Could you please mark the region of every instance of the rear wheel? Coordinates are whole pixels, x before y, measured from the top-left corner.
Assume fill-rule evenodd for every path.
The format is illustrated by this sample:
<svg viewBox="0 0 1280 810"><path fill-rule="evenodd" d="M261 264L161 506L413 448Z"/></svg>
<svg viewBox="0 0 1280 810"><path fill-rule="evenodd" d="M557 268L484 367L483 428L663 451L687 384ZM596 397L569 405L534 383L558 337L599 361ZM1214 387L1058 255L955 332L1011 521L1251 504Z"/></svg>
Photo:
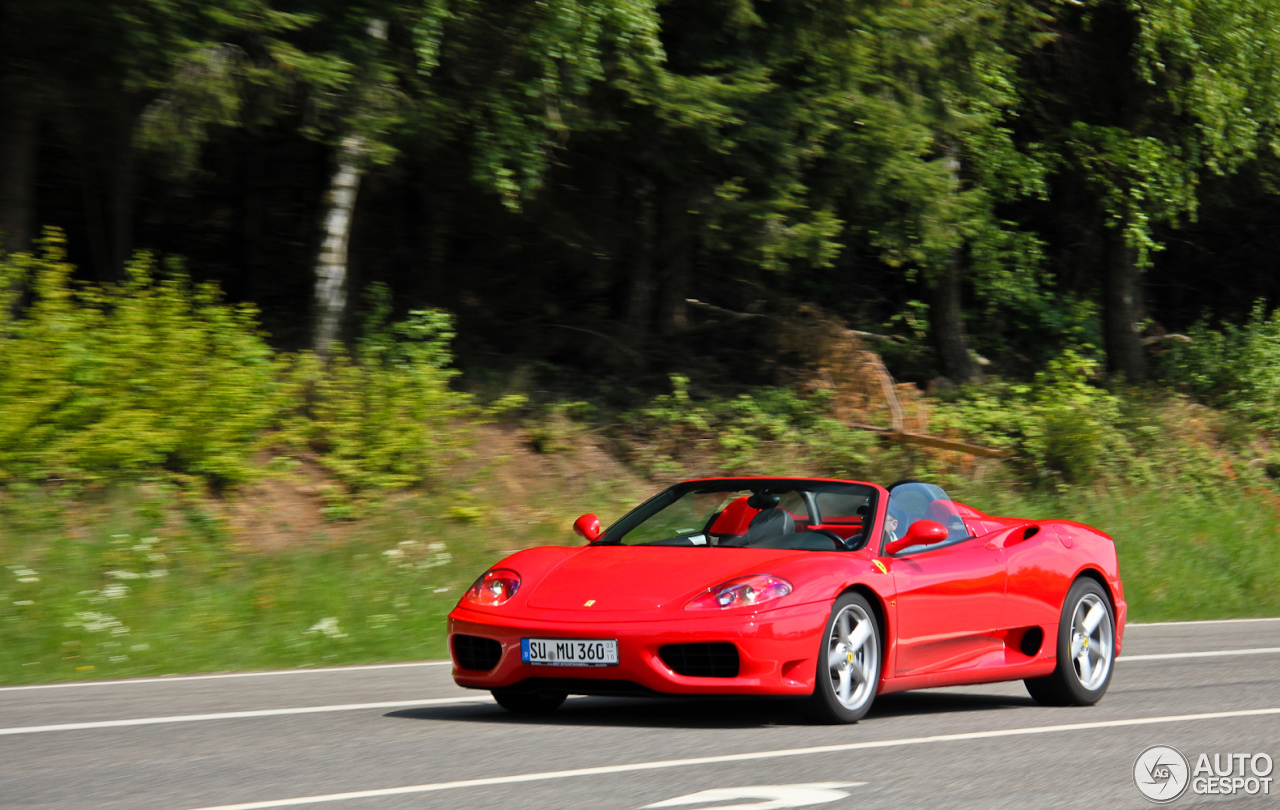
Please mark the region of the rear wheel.
<svg viewBox="0 0 1280 810"><path fill-rule="evenodd" d="M511 712L525 714L545 714L553 712L566 700L567 694L563 692L536 692L514 691L507 689L492 689L491 693L499 705Z"/></svg>
<svg viewBox="0 0 1280 810"><path fill-rule="evenodd" d="M1107 595L1101 586L1093 579L1084 576L1073 584L1064 602L1059 624L1056 652L1057 665L1052 675L1023 681L1030 695L1042 705L1093 705L1106 693L1112 674L1115 649L1114 620Z"/></svg>
<svg viewBox="0 0 1280 810"><path fill-rule="evenodd" d="M847 594L836 600L825 629L819 655L814 692L803 704L804 713L817 723L854 723L867 713L875 697L881 666L880 638L874 612L865 598L857 594Z"/></svg>

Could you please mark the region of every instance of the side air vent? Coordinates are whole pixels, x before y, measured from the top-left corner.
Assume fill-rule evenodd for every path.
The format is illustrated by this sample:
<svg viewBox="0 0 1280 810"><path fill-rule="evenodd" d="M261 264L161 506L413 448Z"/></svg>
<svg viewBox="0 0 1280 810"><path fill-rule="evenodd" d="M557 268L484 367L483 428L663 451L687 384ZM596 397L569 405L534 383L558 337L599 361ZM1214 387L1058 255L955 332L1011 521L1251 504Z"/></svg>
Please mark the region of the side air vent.
<svg viewBox="0 0 1280 810"><path fill-rule="evenodd" d="M455 661L462 669L487 671L493 669L499 662L502 651L501 644L495 640L468 635L458 634L453 636L452 643Z"/></svg>
<svg viewBox="0 0 1280 810"><path fill-rule="evenodd" d="M1044 631L1039 627L1030 627L1022 637L1019 647L1022 654L1033 658L1039 651L1043 643L1044 637Z"/></svg>
<svg viewBox="0 0 1280 810"><path fill-rule="evenodd" d="M729 678L736 677L739 672L739 662L738 651L733 644L724 642L663 645L659 650L659 656L664 663L679 675L694 677L712 677Z"/></svg>

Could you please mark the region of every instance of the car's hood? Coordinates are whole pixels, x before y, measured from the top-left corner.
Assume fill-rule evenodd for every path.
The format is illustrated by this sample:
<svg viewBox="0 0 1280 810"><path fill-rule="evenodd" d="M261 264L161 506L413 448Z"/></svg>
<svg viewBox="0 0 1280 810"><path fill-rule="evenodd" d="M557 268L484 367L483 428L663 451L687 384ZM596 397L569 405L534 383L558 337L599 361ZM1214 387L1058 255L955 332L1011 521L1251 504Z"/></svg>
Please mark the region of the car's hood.
<svg viewBox="0 0 1280 810"><path fill-rule="evenodd" d="M699 592L736 576L755 573L770 573L770 563L795 556L796 551L701 547L687 548L623 546L588 546L570 555L544 575L535 585L529 597L528 606L533 609L578 610L588 609L593 612L646 611L674 606L681 607Z"/></svg>

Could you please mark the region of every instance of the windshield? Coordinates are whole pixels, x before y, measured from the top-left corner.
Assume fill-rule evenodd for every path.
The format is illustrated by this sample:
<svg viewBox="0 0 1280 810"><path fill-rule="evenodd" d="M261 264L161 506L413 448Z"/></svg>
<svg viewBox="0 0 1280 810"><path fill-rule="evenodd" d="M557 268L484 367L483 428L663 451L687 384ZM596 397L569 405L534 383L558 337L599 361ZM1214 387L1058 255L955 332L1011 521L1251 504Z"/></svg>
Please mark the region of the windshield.
<svg viewBox="0 0 1280 810"><path fill-rule="evenodd" d="M783 548L831 551L859 547L865 542L864 527L873 513L875 489L867 485L820 481L756 479L721 479L689 482L672 487L623 518L603 536L601 543L672 546Z"/></svg>
<svg viewBox="0 0 1280 810"><path fill-rule="evenodd" d="M964 540L969 536L966 527L953 502L945 491L937 485L919 482L904 482L891 486L884 529L884 541L888 542L905 536L915 522L922 520L931 520L941 524L948 529L948 542Z"/></svg>

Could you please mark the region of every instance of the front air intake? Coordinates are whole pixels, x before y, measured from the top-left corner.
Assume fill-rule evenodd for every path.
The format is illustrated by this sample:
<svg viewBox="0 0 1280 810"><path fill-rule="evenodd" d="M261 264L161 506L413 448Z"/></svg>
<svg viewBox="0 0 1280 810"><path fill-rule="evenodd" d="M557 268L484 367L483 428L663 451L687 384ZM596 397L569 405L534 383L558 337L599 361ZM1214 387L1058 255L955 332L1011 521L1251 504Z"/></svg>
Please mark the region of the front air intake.
<svg viewBox="0 0 1280 810"><path fill-rule="evenodd" d="M697 643L664 645L659 650L659 657L671 670L680 675L694 677L733 678L739 674L739 658L737 649L733 644L725 642L713 642L709 643Z"/></svg>
<svg viewBox="0 0 1280 810"><path fill-rule="evenodd" d="M502 650L501 644L495 640L468 635L456 634L452 640L454 658L458 666L463 669L487 671L495 668L501 658Z"/></svg>

